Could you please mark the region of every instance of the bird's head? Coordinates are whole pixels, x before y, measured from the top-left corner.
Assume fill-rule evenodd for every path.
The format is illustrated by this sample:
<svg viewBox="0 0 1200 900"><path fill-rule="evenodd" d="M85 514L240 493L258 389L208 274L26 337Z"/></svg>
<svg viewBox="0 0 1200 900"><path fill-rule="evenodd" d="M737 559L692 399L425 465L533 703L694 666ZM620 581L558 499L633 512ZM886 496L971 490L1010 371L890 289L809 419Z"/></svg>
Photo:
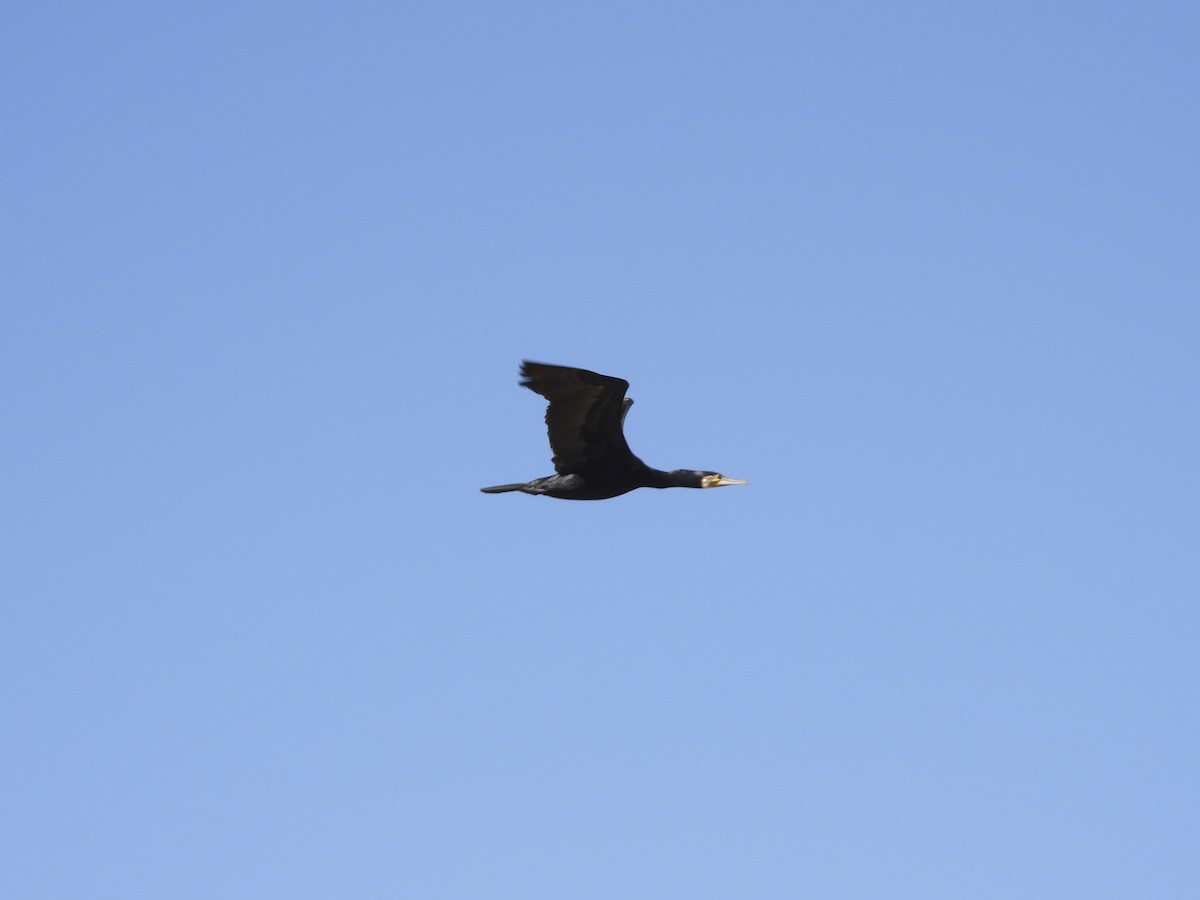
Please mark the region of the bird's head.
<svg viewBox="0 0 1200 900"><path fill-rule="evenodd" d="M734 485L742 485L747 484L746 480L730 478L715 472L687 470L677 470L671 474L676 485L697 488L707 488Z"/></svg>

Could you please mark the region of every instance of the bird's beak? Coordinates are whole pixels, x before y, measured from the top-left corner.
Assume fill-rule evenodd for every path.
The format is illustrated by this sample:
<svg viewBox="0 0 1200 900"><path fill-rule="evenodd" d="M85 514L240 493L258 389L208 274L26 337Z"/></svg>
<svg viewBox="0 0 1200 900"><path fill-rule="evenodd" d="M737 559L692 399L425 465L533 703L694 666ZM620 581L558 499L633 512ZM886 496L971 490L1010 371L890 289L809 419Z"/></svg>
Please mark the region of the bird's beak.
<svg viewBox="0 0 1200 900"><path fill-rule="evenodd" d="M746 480L730 478L720 475L716 476L710 476L706 480L705 487L713 487L733 485L744 485L748 483Z"/></svg>

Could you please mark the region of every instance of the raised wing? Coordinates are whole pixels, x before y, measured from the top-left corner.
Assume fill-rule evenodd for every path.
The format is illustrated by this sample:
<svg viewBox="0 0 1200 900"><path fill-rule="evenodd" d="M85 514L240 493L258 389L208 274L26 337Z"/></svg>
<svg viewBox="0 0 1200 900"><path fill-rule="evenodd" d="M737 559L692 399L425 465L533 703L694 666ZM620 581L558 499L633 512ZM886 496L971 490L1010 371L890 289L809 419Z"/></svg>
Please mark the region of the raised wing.
<svg viewBox="0 0 1200 900"><path fill-rule="evenodd" d="M525 361L521 366L522 384L549 400L545 419L557 474L585 474L593 471L640 465L626 443L622 428L624 415L632 401L623 398L628 386L627 381L585 370Z"/></svg>

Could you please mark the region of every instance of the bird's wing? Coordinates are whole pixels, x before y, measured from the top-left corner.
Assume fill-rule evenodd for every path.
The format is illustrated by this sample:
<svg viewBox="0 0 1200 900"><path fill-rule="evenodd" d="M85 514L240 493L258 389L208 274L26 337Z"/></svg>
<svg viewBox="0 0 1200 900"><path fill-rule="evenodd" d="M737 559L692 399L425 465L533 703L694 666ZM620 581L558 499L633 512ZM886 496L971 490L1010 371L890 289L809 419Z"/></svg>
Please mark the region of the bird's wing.
<svg viewBox="0 0 1200 900"><path fill-rule="evenodd" d="M557 474L581 474L596 470L638 463L626 443L622 429L624 415L632 401L623 399L628 386L627 381L585 370L524 361L521 368L522 384L549 400L545 419Z"/></svg>

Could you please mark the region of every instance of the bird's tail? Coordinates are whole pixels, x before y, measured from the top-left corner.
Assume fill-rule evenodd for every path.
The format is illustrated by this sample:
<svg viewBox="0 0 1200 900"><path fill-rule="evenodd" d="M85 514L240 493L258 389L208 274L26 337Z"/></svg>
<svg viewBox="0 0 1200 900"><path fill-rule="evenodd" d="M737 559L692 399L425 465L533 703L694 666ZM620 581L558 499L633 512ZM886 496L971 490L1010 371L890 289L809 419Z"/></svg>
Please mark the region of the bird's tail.
<svg viewBox="0 0 1200 900"><path fill-rule="evenodd" d="M516 483L480 488L483 493L500 493L518 491L525 487L525 483Z"/></svg>

